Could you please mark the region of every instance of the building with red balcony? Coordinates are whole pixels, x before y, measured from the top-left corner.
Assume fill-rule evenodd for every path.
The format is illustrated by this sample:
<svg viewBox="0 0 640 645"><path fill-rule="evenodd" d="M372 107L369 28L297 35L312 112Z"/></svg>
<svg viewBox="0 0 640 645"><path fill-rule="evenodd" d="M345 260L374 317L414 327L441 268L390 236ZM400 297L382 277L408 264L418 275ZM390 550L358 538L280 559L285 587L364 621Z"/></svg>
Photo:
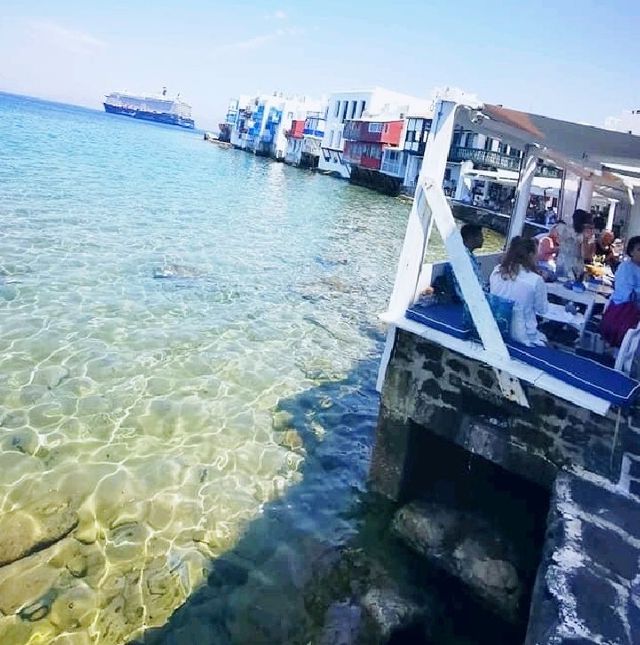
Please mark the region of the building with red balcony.
<svg viewBox="0 0 640 645"><path fill-rule="evenodd" d="M402 181L397 177L391 177L381 171L384 156L387 149L396 149L401 145L405 124L404 119L393 119L383 120L379 118L354 120L345 123L343 134L344 142L343 160L351 167L350 182L375 189L386 193L395 194L399 192Z"/></svg>
<svg viewBox="0 0 640 645"><path fill-rule="evenodd" d="M305 124L305 120L293 119L291 127L286 134L287 138L300 139L304 137Z"/></svg>
<svg viewBox="0 0 640 645"><path fill-rule="evenodd" d="M305 120L293 120L291 127L286 133L287 141L286 153L284 159L285 163L303 168L314 169L318 167L321 150L321 142L324 135L324 126L326 119L326 110L308 111Z"/></svg>
<svg viewBox="0 0 640 645"><path fill-rule="evenodd" d="M401 140L404 124L404 119L388 120L376 120L364 119L348 121L345 125L343 135L345 142L350 141L354 141L366 143L373 143L385 145L398 146Z"/></svg>

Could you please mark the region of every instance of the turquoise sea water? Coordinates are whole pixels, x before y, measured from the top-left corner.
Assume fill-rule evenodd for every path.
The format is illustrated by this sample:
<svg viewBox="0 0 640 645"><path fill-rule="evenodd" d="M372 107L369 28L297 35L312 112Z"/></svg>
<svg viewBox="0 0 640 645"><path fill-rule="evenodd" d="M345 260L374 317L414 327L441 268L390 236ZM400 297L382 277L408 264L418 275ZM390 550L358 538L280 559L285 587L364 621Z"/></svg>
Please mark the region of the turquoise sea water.
<svg viewBox="0 0 640 645"><path fill-rule="evenodd" d="M382 331L375 319L388 299L409 208L406 204L341 182L203 142L199 134L69 106L0 94L0 527L7 536L0 549L24 551L44 536L55 537L55 545L0 568L0 643L51 642L71 633L98 643L124 643L147 627L161 625L204 581L217 557L230 552L270 508L277 506L287 514L286 533L303 534L317 545L340 543L356 530L352 506L364 484L377 406L373 384ZM225 630L233 636L233 617Z"/></svg>
<svg viewBox="0 0 640 645"><path fill-rule="evenodd" d="M303 600L302 590L328 550L345 543L358 532L378 403L374 386L383 333L375 315L387 305L409 209L407 204L340 181L206 143L199 134L79 108L0 94L0 643L124 643L147 634L151 642L308 642L317 627Z"/></svg>

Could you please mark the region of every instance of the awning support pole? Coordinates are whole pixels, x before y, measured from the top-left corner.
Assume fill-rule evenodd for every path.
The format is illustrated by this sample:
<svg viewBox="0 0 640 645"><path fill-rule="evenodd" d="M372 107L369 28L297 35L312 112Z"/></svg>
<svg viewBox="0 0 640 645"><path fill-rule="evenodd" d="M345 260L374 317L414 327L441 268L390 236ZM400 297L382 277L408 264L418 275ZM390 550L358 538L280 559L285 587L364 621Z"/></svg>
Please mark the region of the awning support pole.
<svg viewBox="0 0 640 645"><path fill-rule="evenodd" d="M517 185L516 200L511 217L505 247L507 247L513 238L522 234L531 192L531 188L537 166L538 157L536 152L531 152L527 149L523 163L522 171Z"/></svg>
<svg viewBox="0 0 640 645"><path fill-rule="evenodd" d="M579 192L576 204L576 209L581 209L589 213L590 211L594 188L593 180L581 179L579 187Z"/></svg>
<svg viewBox="0 0 640 645"><path fill-rule="evenodd" d="M613 227L614 220L616 208L618 202L615 200L609 200L609 209L605 229L611 231Z"/></svg>

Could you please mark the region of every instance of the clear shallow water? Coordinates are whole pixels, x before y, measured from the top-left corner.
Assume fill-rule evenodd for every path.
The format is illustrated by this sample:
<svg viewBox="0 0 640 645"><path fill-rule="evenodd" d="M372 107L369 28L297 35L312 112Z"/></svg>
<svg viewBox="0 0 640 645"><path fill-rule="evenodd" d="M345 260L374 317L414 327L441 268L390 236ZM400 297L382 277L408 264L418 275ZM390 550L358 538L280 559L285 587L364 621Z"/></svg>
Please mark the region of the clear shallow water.
<svg viewBox="0 0 640 645"><path fill-rule="evenodd" d="M377 405L373 385L382 332L375 315L385 308L410 206L335 180L204 143L197 134L102 113L0 94L0 425L0 555L50 539L55 545L0 568L0 643L49 643L75 633L79 642L122 643L140 634L142 629L160 625L203 584L217 558L234 550L247 533L267 526L274 545L274 525L259 523L268 508L288 515L276 547L287 549L287 534L303 534L316 545L341 543L358 529L352 507L364 486ZM240 640L262 627L228 616L225 635ZM273 585L287 593L298 574L290 567L278 565ZM236 595L239 608L265 589L255 585ZM256 562L290 561L293 555L255 554Z"/></svg>

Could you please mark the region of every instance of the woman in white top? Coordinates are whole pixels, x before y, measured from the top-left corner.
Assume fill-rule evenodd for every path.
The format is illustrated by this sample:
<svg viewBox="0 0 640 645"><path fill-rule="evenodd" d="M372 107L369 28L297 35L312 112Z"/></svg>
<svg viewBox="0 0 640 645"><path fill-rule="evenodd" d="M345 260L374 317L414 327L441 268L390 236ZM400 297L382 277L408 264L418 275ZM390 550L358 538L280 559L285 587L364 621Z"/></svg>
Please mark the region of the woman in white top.
<svg viewBox="0 0 640 645"><path fill-rule="evenodd" d="M547 308L547 288L542 278L536 271L536 258L537 248L534 240L520 237L515 237L512 241L500 264L495 268L490 277L490 289L491 293L514 302L513 314L511 325L511 337L516 341L529 346L546 344L546 338L543 333L538 330L536 315L541 315L545 313Z"/></svg>

